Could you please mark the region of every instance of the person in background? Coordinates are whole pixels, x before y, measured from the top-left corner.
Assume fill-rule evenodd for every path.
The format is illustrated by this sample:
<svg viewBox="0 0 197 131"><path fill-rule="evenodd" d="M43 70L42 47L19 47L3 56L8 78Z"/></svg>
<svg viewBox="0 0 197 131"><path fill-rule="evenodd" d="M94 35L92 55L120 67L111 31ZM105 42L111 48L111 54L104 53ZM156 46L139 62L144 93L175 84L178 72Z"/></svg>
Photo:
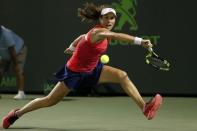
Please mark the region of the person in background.
<svg viewBox="0 0 197 131"><path fill-rule="evenodd" d="M11 30L7 28L2 25L0 25L0 82L2 78L9 69L11 69L11 71L13 71L16 76L16 80L18 89L18 93L14 96L14 99L19 100L23 99L25 98L24 87L24 66L26 58L27 52L27 48L24 44L24 43L23 39ZM10 68L11 67L13 68Z"/></svg>

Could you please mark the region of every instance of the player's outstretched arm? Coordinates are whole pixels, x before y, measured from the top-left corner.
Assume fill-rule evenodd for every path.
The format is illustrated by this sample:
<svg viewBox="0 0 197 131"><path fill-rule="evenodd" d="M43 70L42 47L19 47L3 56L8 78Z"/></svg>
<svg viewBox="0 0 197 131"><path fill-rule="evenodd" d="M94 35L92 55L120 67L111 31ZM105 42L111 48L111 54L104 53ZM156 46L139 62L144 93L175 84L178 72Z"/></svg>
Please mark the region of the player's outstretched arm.
<svg viewBox="0 0 197 131"><path fill-rule="evenodd" d="M116 40L128 42L132 43L136 45L141 45L143 47L148 49L149 48L153 46L151 43L151 41L147 39L144 39L130 35L123 33L118 33L110 31L106 29L99 29L95 31L94 36L95 39L100 40L107 38Z"/></svg>

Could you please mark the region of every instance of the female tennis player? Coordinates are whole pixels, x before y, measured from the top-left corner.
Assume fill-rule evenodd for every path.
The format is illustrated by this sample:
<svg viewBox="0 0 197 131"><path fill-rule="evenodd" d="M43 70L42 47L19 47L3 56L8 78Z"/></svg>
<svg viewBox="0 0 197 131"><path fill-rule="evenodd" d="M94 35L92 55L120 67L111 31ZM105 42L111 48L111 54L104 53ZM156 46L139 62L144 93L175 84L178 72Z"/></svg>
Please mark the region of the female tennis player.
<svg viewBox="0 0 197 131"><path fill-rule="evenodd" d="M3 118L3 128L8 128L19 118L23 115L27 113L41 108L48 107L52 106L58 103L63 97L69 93L69 91L78 88L78 87L87 85L92 86L99 83L119 83L125 92L132 98L142 111L142 112L148 120L153 119L162 102L162 98L161 95L157 94L150 101L146 103L143 99L135 86L129 78L126 72L116 68L110 66L104 65L99 62L100 57L106 50L109 43L111 39L122 41L130 42L146 48L152 47L150 40L145 40L141 38L122 33L117 33L111 31L114 26L116 19L116 11L112 8L103 5L97 6L92 3L88 3L84 5L84 8L79 8L78 11L80 17L84 20L95 20L99 23L96 25L85 34L81 35L73 41L70 45L65 51L65 53L72 53L71 58L67 61L66 65L55 74L59 81L55 86L53 90L49 94L49 95L42 98L38 98L29 102L26 105L19 109L15 109L9 112L8 115Z"/></svg>

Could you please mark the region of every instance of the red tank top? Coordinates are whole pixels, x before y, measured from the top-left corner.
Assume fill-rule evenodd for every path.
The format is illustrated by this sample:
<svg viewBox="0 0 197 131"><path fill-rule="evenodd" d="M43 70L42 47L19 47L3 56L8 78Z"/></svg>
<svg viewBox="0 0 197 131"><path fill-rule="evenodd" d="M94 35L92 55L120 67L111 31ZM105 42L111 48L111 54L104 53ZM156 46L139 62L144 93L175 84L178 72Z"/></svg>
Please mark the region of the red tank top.
<svg viewBox="0 0 197 131"><path fill-rule="evenodd" d="M108 45L108 41L107 38L103 40L96 43L91 43L91 38L92 32L94 28L99 28L102 26L98 25L97 25L86 34L88 36L85 36L79 41L75 50L73 53L72 57L69 59L66 65L71 71L78 72L89 72L93 71L93 70L97 65L100 59L100 57L106 50Z"/></svg>

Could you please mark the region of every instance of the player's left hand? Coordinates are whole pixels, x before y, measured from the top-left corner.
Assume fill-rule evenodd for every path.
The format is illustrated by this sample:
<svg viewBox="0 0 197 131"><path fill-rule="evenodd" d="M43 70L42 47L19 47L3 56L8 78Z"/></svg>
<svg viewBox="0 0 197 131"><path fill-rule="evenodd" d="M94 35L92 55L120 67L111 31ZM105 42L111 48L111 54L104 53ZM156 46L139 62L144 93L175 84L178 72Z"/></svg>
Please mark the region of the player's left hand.
<svg viewBox="0 0 197 131"><path fill-rule="evenodd" d="M69 48L68 47L65 51L64 49L64 53L67 54L73 54L74 51Z"/></svg>
<svg viewBox="0 0 197 131"><path fill-rule="evenodd" d="M147 49L154 47L153 46L153 45L150 40L144 40L144 38L141 42L142 47L143 47Z"/></svg>

